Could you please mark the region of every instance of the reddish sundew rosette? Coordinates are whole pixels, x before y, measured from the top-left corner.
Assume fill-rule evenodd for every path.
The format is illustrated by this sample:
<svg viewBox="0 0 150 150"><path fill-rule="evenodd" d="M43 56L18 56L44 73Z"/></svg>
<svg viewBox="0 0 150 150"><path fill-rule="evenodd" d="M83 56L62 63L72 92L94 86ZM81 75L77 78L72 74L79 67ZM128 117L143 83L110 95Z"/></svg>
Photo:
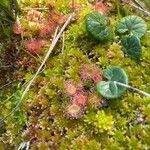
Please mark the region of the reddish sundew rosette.
<svg viewBox="0 0 150 150"><path fill-rule="evenodd" d="M73 81L71 80L67 80L66 82L65 80L64 87L65 93L69 96L73 96L74 95L78 92L82 90L82 84L77 84Z"/></svg>
<svg viewBox="0 0 150 150"><path fill-rule="evenodd" d="M101 71L96 65L92 64L83 64L80 69L80 75L81 79L85 82L86 81L91 80L96 84L100 81L102 80L102 76Z"/></svg>
<svg viewBox="0 0 150 150"><path fill-rule="evenodd" d="M37 39L39 40L33 39L35 40L29 40L25 42L25 46L28 51L34 54L35 53L39 53L44 45L46 44L46 41L42 40Z"/></svg>
<svg viewBox="0 0 150 150"><path fill-rule="evenodd" d="M96 11L104 15L109 14L107 13L111 10L110 9L107 5L102 2L97 2L93 7L92 9L95 11Z"/></svg>
<svg viewBox="0 0 150 150"><path fill-rule="evenodd" d="M57 24L54 20L50 19L47 21L46 21L42 24L41 25L39 31L39 35L43 37L44 36L51 36L54 32L56 30Z"/></svg>
<svg viewBox="0 0 150 150"><path fill-rule="evenodd" d="M72 119L76 119L81 118L81 117L83 114L83 107L80 106L74 103L70 103L72 104L68 104L65 109L66 110L65 114L67 118Z"/></svg>
<svg viewBox="0 0 150 150"><path fill-rule="evenodd" d="M67 19L67 17L63 15L52 11L50 14L50 15L48 19L49 20L47 20L43 23L41 25L39 29L39 32L40 36L43 36L41 37L46 36L52 36L52 35L55 31L57 27L57 26L61 26Z"/></svg>
<svg viewBox="0 0 150 150"><path fill-rule="evenodd" d="M76 104L80 106L85 106L87 102L87 96L82 92L77 92L74 96L72 100L72 103Z"/></svg>
<svg viewBox="0 0 150 150"><path fill-rule="evenodd" d="M55 12L51 12L50 18L54 20L58 25L60 25L64 24L64 23L67 19L67 17L61 14Z"/></svg>

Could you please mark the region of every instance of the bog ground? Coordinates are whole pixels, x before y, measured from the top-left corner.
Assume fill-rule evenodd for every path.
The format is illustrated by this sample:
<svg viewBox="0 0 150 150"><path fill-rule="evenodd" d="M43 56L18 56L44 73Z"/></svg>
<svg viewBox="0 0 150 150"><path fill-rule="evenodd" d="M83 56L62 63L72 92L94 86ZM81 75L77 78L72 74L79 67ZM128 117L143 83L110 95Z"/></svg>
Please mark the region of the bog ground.
<svg viewBox="0 0 150 150"><path fill-rule="evenodd" d="M150 150L150 2L147 0L143 1L121 0L96 1L89 0L51 0L23 0L11 2L7 0L0 1L0 150L71 150Z"/></svg>

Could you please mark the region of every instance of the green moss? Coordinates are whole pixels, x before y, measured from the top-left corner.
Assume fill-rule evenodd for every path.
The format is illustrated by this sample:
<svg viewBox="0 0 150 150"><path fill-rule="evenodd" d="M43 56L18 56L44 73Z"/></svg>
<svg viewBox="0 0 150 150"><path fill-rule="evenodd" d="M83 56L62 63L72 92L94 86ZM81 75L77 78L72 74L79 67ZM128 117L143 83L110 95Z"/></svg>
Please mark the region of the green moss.
<svg viewBox="0 0 150 150"><path fill-rule="evenodd" d="M63 55L62 52L62 38L50 57L43 72L40 73L27 95L18 111L15 112L1 127L0 132L0 136L2 140L0 143L0 149L17 149L21 142L25 142L30 141L30 148L44 150L51 149L70 150L95 150L102 149L107 150L148 149L150 145L150 99L130 90L127 91L122 97L112 101L108 99L108 106L99 108L90 106L85 107L84 114L82 118L75 120L68 119L65 115L65 107L70 100L66 95L64 91L64 81L70 79L77 81L80 81L80 77L79 72L80 68L83 63L95 63L99 68L104 69L110 66L120 66L125 70L129 78L129 84L142 90L150 93L150 75L150 65L149 61L150 57L149 48L150 48L149 33L142 38L142 57L140 63L138 64L123 54L117 37L113 42L103 44L98 42L93 41L86 31L85 24L85 16L91 12L91 5L86 0L78 1L83 7L78 20L70 24L65 32L65 47ZM0 93L0 118L2 118L11 111L20 98L20 95L24 87L17 87L18 83L12 85L11 89L3 89ZM48 1L46 0L39 1L31 0L21 0L21 6L36 7L43 7L47 6ZM64 2L60 0L55 3L57 10L66 14L72 11L68 6L68 0L64 1ZM19 70L18 73L22 75L24 80L29 81L34 73L36 67L28 66L27 70ZM116 14L109 15L113 27L116 25ZM141 115L143 119L142 123L137 124L134 122ZM36 32L32 30L25 36L28 37L30 32ZM10 97L13 93L17 96ZM125 12L128 13L133 14L133 12ZM149 30L149 21L147 22ZM27 57L31 58L29 55L25 55ZM40 58L43 58L42 53ZM24 25L28 28L27 24ZM46 49L43 53L46 53Z"/></svg>
<svg viewBox="0 0 150 150"><path fill-rule="evenodd" d="M84 120L87 124L91 125L93 129L96 133L99 133L107 131L111 131L113 126L113 119L111 115L105 114L105 112L103 111L99 111L96 113L91 113L87 114L87 115Z"/></svg>

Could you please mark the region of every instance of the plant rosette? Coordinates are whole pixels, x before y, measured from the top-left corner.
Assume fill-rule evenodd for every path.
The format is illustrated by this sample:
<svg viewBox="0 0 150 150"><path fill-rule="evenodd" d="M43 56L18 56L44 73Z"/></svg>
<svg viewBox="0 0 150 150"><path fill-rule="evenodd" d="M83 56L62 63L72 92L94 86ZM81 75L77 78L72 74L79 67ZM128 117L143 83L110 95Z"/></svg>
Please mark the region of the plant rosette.
<svg viewBox="0 0 150 150"><path fill-rule="evenodd" d="M115 99L123 95L125 92L127 88L132 89L132 90L140 93L147 97L150 97L150 94L143 91L139 89L133 87L129 85L128 84L128 77L125 71L121 68L117 66L112 66L114 67L109 68L104 71L104 77L109 81L102 81L98 82L97 86L96 86L98 93L107 99Z"/></svg>
<svg viewBox="0 0 150 150"><path fill-rule="evenodd" d="M98 93L99 93L104 97L108 99L114 99L119 97L123 95L123 94L126 90L126 87L121 86L117 84L117 82L121 83L128 84L128 78L124 70L119 67L115 66L114 67L106 69L104 72L104 77L109 81L100 81L97 85L97 89Z"/></svg>
<svg viewBox="0 0 150 150"><path fill-rule="evenodd" d="M119 33L133 35L139 38L140 38L145 34L147 30L147 26L145 22L141 17L132 15L131 16L127 16L121 19L117 26L117 30Z"/></svg>
<svg viewBox="0 0 150 150"><path fill-rule="evenodd" d="M111 40L113 37L113 33L112 29L108 26L109 23L109 19L103 15L98 12L93 12L89 14L86 17L86 28L89 34L95 39L99 41L102 41L103 42Z"/></svg>

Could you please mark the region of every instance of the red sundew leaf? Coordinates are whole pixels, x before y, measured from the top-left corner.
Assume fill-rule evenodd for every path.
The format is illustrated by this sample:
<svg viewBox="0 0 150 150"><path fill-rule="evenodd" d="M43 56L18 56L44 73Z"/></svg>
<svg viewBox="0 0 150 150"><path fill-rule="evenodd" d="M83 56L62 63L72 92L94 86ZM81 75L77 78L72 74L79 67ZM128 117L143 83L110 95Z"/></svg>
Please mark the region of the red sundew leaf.
<svg viewBox="0 0 150 150"><path fill-rule="evenodd" d="M65 91L66 94L70 96L74 95L75 93L76 95L77 89L77 88L75 84L72 80L67 80L69 81L65 81L64 87Z"/></svg>
<svg viewBox="0 0 150 150"><path fill-rule="evenodd" d="M23 32L23 27L21 26L22 25L16 22L13 26L13 32L18 35L22 34Z"/></svg>
<svg viewBox="0 0 150 150"><path fill-rule="evenodd" d="M61 26L67 19L67 18L66 16L59 13L55 12L53 6L49 5L49 16L47 20L41 22L43 23L40 23L39 34L39 35L43 37L46 36L52 36L52 35L55 31L57 26Z"/></svg>
<svg viewBox="0 0 150 150"><path fill-rule="evenodd" d="M82 84L78 84L71 80L67 80L66 82L65 80L64 87L65 93L70 96L72 96L76 94L78 92L82 90L83 86Z"/></svg>
<svg viewBox="0 0 150 150"><path fill-rule="evenodd" d="M50 21L52 19L54 21L59 25L62 25L67 19L67 17L61 14L54 12L53 11L50 15Z"/></svg>
<svg viewBox="0 0 150 150"><path fill-rule="evenodd" d="M65 109L66 112L65 113L66 117L70 119L77 119L82 117L83 113L83 108L80 106L74 103L71 103L67 105Z"/></svg>
<svg viewBox="0 0 150 150"><path fill-rule="evenodd" d="M101 74L99 73L97 74L95 74L92 78L92 79L96 85L99 81L103 81L101 80L103 79Z"/></svg>
<svg viewBox="0 0 150 150"><path fill-rule="evenodd" d="M40 37L41 36L45 36L50 35L51 36L54 32L56 28L58 25L54 20L50 19L49 20L42 24L39 30Z"/></svg>
<svg viewBox="0 0 150 150"><path fill-rule="evenodd" d="M93 83L97 83L97 82L102 80L102 74L100 69L94 64L83 64L80 69L80 76L83 81L91 80L95 82Z"/></svg>
<svg viewBox="0 0 150 150"><path fill-rule="evenodd" d="M46 41L42 40L41 40L37 39L39 40L30 40L25 43L25 46L29 52L34 53L39 53L44 45L46 44Z"/></svg>
<svg viewBox="0 0 150 150"><path fill-rule="evenodd" d="M87 97L84 93L80 92L78 93L76 93L73 98L72 103L73 103L80 106L85 106L87 102Z"/></svg>
<svg viewBox="0 0 150 150"><path fill-rule="evenodd" d="M108 14L110 9L107 5L101 2L97 2L93 7L92 9L95 11L96 11L104 15Z"/></svg>

